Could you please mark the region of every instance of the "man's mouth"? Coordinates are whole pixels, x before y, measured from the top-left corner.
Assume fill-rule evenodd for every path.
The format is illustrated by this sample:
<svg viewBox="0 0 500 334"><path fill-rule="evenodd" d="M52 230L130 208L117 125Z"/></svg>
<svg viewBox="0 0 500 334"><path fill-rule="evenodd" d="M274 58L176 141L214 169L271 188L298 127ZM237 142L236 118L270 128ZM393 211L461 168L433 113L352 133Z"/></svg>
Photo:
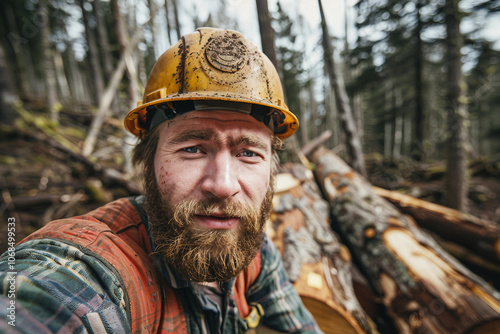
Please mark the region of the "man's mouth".
<svg viewBox="0 0 500 334"><path fill-rule="evenodd" d="M212 213L209 215L194 215L195 221L205 228L212 229L231 229L237 226L239 219L238 217L228 217L226 214Z"/></svg>

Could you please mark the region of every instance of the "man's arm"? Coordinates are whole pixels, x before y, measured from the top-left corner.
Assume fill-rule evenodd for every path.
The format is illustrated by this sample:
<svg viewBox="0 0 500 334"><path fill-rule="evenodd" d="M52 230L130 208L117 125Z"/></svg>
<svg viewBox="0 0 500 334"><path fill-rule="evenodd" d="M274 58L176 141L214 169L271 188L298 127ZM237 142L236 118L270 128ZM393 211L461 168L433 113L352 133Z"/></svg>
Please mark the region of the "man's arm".
<svg viewBox="0 0 500 334"><path fill-rule="evenodd" d="M87 332L91 333L104 331L111 333L130 331L124 307L124 292L119 281L109 269L97 258L87 255L78 248L56 240L41 239L41 240L28 241L16 247L14 272L8 264L6 253L0 259L0 332L27 333L43 333L66 332L70 333Z"/></svg>
<svg viewBox="0 0 500 334"><path fill-rule="evenodd" d="M281 332L294 333L321 333L309 311L304 306L297 292L288 279L278 250L272 241L266 235L261 251L261 258L262 264L261 271L257 280L250 288L246 295L249 302L258 302L263 308L265 313L263 320L264 325Z"/></svg>

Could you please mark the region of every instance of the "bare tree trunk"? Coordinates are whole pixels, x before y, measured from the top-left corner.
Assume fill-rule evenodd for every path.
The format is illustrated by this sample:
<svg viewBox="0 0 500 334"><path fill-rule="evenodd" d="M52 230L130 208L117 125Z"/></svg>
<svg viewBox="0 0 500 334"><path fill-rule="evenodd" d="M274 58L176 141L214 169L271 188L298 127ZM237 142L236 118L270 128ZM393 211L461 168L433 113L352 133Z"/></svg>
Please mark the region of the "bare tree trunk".
<svg viewBox="0 0 500 334"><path fill-rule="evenodd" d="M124 27L124 19L121 13L119 5L117 0L112 0L113 7L116 20L116 31L118 39L118 44L123 57L126 59L127 71L127 82L128 102L127 104L130 109L134 108L140 99L140 96L137 81L138 83L138 76L131 56L126 54L128 39L129 38L127 32ZM124 159L124 163L125 169L128 173L132 172L131 153L132 146L131 143L133 139L129 133L124 130L124 139L122 148Z"/></svg>
<svg viewBox="0 0 500 334"><path fill-rule="evenodd" d="M86 0L78 0L81 8L83 21L84 24L87 42L90 71L92 77L94 88L94 96L95 104L98 105L100 104L102 96L102 92L104 91L104 82L101 67L99 61L99 57L97 48L95 42L95 38L93 33L89 25L89 17L84 5Z"/></svg>
<svg viewBox="0 0 500 334"><path fill-rule="evenodd" d="M20 101L18 94L17 94L10 70L7 65L5 53L3 44L0 42L0 72L3 75L0 75L0 118L4 124L13 124L17 114L14 111L14 105L21 102Z"/></svg>
<svg viewBox="0 0 500 334"><path fill-rule="evenodd" d="M54 54L54 65L59 91L61 98L61 100L66 101L70 99L71 95L69 89L69 85L64 69L64 65L62 57L60 53L61 52L55 51Z"/></svg>
<svg viewBox="0 0 500 334"><path fill-rule="evenodd" d="M338 111L340 115L342 127L346 137L346 142L350 156L351 156L354 169L363 175L366 175L366 172L361 143L358 135L356 131L356 127L343 80L340 71L336 70L336 67L334 59L333 47L330 38L321 0L318 1L321 17L321 23L323 34L322 42L325 54L324 58L329 77L330 84L335 94L335 99Z"/></svg>
<svg viewBox="0 0 500 334"><path fill-rule="evenodd" d="M179 40L181 39L181 35L179 19L177 4L177 0L171 0L172 2L173 9L174 13L175 24L177 35L177 39Z"/></svg>
<svg viewBox="0 0 500 334"><path fill-rule="evenodd" d="M256 0L257 9L261 39L262 47L263 51L271 61L277 70L279 69L277 59L275 48L275 44L274 31L271 25L271 20L269 12L267 0Z"/></svg>
<svg viewBox="0 0 500 334"><path fill-rule="evenodd" d="M414 123L414 134L411 146L411 157L417 161L425 161L425 155L423 143L424 139L424 123L423 82L422 78L423 68L423 55L421 34L423 23L420 15L420 11L422 6L422 0L417 0L417 7L416 11L417 19L417 28L415 34L416 40L417 40L415 56L415 112Z"/></svg>
<svg viewBox="0 0 500 334"><path fill-rule="evenodd" d="M314 92L314 82L313 78L310 78L308 90L310 103L310 115L311 129L310 134L312 139L318 136L319 134L317 123L318 118L317 117L317 109L318 109L316 100Z"/></svg>
<svg viewBox="0 0 500 334"><path fill-rule="evenodd" d="M447 79L448 89L447 99L448 127L449 136L448 143L447 171L446 180L446 195L449 206L455 209L462 211L466 209L466 203L468 184L466 172L467 164L467 135L465 122L468 117L468 112L464 103L465 98L462 88L464 85L464 80L462 75L461 48L463 44L463 40L460 31L461 14L459 10L457 0L446 0L445 6L447 35L446 42Z"/></svg>
<svg viewBox="0 0 500 334"><path fill-rule="evenodd" d="M171 30L170 12L169 7L168 0L165 0L164 3L165 13L166 21L167 33L169 44L172 45Z"/></svg>
<svg viewBox="0 0 500 334"><path fill-rule="evenodd" d="M306 106L304 94L303 95L302 90L299 94L300 101L300 105L301 113L300 112L301 117L300 121L301 127L301 136L302 146L304 146L308 144L308 124L306 116L306 112L307 108Z"/></svg>
<svg viewBox="0 0 500 334"><path fill-rule="evenodd" d="M350 101L351 107L352 109L356 127L356 130L361 143L363 142L364 133L363 124L363 116L360 104L360 99L359 94L354 93ZM345 55L350 53L350 47L348 39L349 33L349 20L348 11L349 5L347 0L344 0L344 26L345 36L344 43L345 47L344 51ZM345 61L344 63L347 83L351 82L353 77L350 62L350 57L344 57Z"/></svg>
<svg viewBox="0 0 500 334"><path fill-rule="evenodd" d="M20 36L11 2L6 0L3 5L4 10L0 14L6 23L6 27L9 32L6 37L7 37L14 53L15 63L15 71L17 80L14 81L16 84L19 96L30 97L32 96L34 90L32 86L35 81L34 76L28 76L28 67L33 65L32 64L29 58L29 54L23 49L23 45L26 41L25 37ZM6 53L4 57L8 57Z"/></svg>
<svg viewBox="0 0 500 334"><path fill-rule="evenodd" d="M41 20L42 42L44 53L43 52L44 75L46 80L45 84L46 90L48 109L52 120L58 121L59 117L58 113L60 104L58 100L55 71L53 60L53 49L50 40L50 33L51 35L48 11L48 0L40 1L39 13Z"/></svg>
<svg viewBox="0 0 500 334"><path fill-rule="evenodd" d="M393 144L391 155L393 161L397 161L400 160L402 149L404 144L403 140L404 118L404 112L402 108L403 100L401 89L398 85L398 83L394 83L392 87L393 93L393 106L392 104L393 112L393 136L392 140Z"/></svg>
<svg viewBox="0 0 500 334"><path fill-rule="evenodd" d="M70 88L72 95L73 99L80 103L88 103L91 99L91 95L88 90L84 82L81 71L76 61L75 56L73 52L73 46L71 43L66 50L67 56L67 60L69 64L70 70L70 79L69 77Z"/></svg>
<svg viewBox="0 0 500 334"><path fill-rule="evenodd" d="M94 10L96 18L98 37L99 49L102 56L105 71L106 75L106 80L110 80L113 70L113 66L109 43L106 26L103 18L104 13L102 7L101 0L94 0Z"/></svg>
<svg viewBox="0 0 500 334"><path fill-rule="evenodd" d="M388 148L388 150L383 150L387 153L386 156L390 157L391 162L395 160L394 155L395 150L396 134L396 123L397 115L395 111L395 91L393 81L389 80L386 84L385 91L385 104L386 114L391 116L388 120L386 116L385 125L387 130L385 138L386 140L383 146ZM387 133L390 129L390 135Z"/></svg>
<svg viewBox="0 0 500 334"><path fill-rule="evenodd" d="M106 25L104 19L104 14L102 6L102 0L94 0L94 10L96 18L98 37L99 50L103 61L105 73L106 82L110 80L113 72L113 63L110 48ZM120 108L119 106L118 93L113 97L112 108L115 113L118 113Z"/></svg>
<svg viewBox="0 0 500 334"><path fill-rule="evenodd" d="M158 46L156 36L156 31L155 20L157 9L157 7L154 1L155 0L148 0L149 14L150 18L149 21L149 25L152 37L152 44L153 44L151 49L152 51L153 59L157 59L156 48Z"/></svg>

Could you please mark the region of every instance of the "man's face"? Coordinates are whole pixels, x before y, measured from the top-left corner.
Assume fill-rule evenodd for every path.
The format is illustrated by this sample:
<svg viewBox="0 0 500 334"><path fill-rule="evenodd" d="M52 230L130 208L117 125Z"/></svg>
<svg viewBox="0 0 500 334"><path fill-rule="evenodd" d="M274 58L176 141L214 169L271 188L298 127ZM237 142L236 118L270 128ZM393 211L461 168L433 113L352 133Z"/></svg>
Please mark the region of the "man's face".
<svg viewBox="0 0 500 334"><path fill-rule="evenodd" d="M271 131L261 122L248 115L230 111L191 111L161 125L157 150L154 161L154 173L150 170L146 171L146 212L150 219L153 237L158 246L157 251L186 278L197 281L229 280L246 267L256 254L262 242L262 230L270 209L272 194L270 183L270 173L272 160L271 145Z"/></svg>

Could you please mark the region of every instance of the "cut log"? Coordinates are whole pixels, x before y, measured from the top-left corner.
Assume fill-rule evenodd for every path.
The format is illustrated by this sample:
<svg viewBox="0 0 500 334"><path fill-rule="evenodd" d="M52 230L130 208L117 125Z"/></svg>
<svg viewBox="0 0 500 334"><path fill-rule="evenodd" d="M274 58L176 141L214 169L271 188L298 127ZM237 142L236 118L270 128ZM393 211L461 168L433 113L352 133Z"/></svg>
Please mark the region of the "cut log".
<svg viewBox="0 0 500 334"><path fill-rule="evenodd" d="M451 241L476 253L494 262L499 263L500 259L500 225L493 222L478 218L468 214L449 208L394 191L373 187L375 193L385 198L397 207L404 213L412 216L419 225L435 233L444 239Z"/></svg>
<svg viewBox="0 0 500 334"><path fill-rule="evenodd" d="M375 326L366 314L356 298L352 284L350 254L347 248L339 243L338 238L329 227L329 211L328 204L321 197L320 191L311 172L300 163L285 165L282 173L278 174L277 181L277 191L273 200L273 211L271 215L271 220L267 227L267 232L279 249L288 275L306 306L313 315L321 329L326 333L348 334L353 333L377 333Z"/></svg>
<svg viewBox="0 0 500 334"><path fill-rule="evenodd" d="M374 193L370 184L332 152L323 147L312 153L311 160L316 166L315 174L325 195L330 203L334 229L338 230L359 264L358 268L367 276L392 319L399 333L467 333L473 330L483 333L498 333L498 323L500 319L500 294L443 250L432 237L418 227L411 217L404 216L390 203Z"/></svg>

